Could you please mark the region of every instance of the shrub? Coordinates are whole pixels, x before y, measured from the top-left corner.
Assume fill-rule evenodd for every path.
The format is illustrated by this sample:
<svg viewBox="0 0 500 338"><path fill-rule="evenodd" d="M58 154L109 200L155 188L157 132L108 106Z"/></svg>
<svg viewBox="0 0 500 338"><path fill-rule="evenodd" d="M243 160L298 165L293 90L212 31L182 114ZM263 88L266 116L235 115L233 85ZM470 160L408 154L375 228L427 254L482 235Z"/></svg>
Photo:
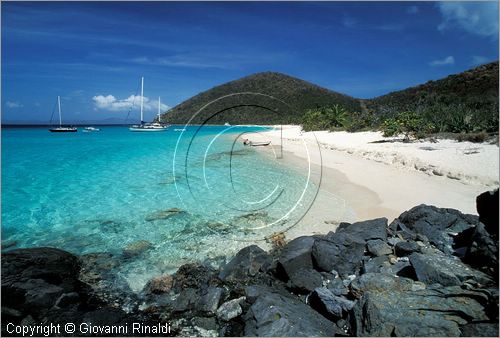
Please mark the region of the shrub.
<svg viewBox="0 0 500 338"><path fill-rule="evenodd" d="M343 127L346 117L346 110L342 106L338 105L334 105L330 107L322 107L314 109L308 110L304 115L302 120L302 124L304 131L321 130L334 130L332 129Z"/></svg>
<svg viewBox="0 0 500 338"><path fill-rule="evenodd" d="M485 142L488 138L489 137L488 133L487 133L483 131L482 132L474 133L462 133L457 136L457 141L462 142L466 141L476 143L481 143Z"/></svg>

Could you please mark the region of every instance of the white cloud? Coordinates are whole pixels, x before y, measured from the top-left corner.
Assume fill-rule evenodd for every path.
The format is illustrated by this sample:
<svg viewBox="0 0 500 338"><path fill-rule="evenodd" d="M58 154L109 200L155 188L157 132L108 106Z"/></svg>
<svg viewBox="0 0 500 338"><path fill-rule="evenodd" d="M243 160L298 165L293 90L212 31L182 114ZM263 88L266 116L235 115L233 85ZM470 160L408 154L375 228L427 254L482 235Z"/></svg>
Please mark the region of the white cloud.
<svg viewBox="0 0 500 338"><path fill-rule="evenodd" d="M111 95L97 95L92 98L94 102L95 109L99 109L111 111L126 111L133 107L139 107L140 105L141 96L132 95L125 99L118 99ZM148 97L144 97L144 111L158 111L158 101L154 100L150 100ZM161 103L160 110L163 112L170 108L169 106Z"/></svg>
<svg viewBox="0 0 500 338"><path fill-rule="evenodd" d="M417 6L413 5L407 8L407 13L411 14L415 14L419 13L419 8Z"/></svg>
<svg viewBox="0 0 500 338"><path fill-rule="evenodd" d="M491 59L483 56L474 56L473 55L471 64L475 66L477 66L490 62Z"/></svg>
<svg viewBox="0 0 500 338"><path fill-rule="evenodd" d="M443 17L443 22L438 26L438 30L443 31L458 27L472 34L484 36L498 37L498 31L499 27L498 22L498 2L439 2L438 6Z"/></svg>
<svg viewBox="0 0 500 338"><path fill-rule="evenodd" d="M455 60L453 56L448 56L443 59L434 60L429 63L432 66L452 65L455 63Z"/></svg>
<svg viewBox="0 0 500 338"><path fill-rule="evenodd" d="M11 101L7 101L6 104L7 107L12 108L19 108L23 107L23 104L19 103L20 102Z"/></svg>

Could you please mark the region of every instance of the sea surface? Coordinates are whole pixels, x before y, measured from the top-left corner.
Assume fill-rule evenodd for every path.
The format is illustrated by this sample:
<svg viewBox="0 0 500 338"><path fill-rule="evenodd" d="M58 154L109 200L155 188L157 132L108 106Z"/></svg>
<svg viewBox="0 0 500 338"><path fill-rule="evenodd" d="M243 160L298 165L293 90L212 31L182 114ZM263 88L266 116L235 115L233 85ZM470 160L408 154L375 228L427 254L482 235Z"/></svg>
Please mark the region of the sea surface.
<svg viewBox="0 0 500 338"><path fill-rule="evenodd" d="M172 272L183 263L208 260L220 263L251 242L262 241L271 234L293 227L304 215L315 199L319 187L308 174L285 165L280 161L279 147L250 147L242 145L242 138L249 138L267 128L260 127L194 126L171 126L166 132L152 133L133 133L123 126L109 126L96 133L84 133L80 127L77 133L50 133L46 127L20 128L2 128L2 247L16 248L38 246L52 246L78 254L106 252L119 256L125 251L132 257L119 267L119 272L134 290L138 291L151 276Z"/></svg>

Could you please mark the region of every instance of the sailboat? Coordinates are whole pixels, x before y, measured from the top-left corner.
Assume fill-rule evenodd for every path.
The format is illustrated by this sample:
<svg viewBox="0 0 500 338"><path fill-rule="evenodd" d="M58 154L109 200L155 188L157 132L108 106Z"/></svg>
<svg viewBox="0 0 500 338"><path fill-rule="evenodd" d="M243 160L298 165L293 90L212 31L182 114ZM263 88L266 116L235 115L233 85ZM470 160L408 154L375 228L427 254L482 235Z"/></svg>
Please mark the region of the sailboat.
<svg viewBox="0 0 500 338"><path fill-rule="evenodd" d="M58 105L59 121L59 127L57 127L49 129L50 132L77 132L77 128L76 127L68 126L62 126L61 108L60 97L60 96L57 97L58 101Z"/></svg>
<svg viewBox="0 0 500 338"><path fill-rule="evenodd" d="M158 104L158 122L146 123L144 123L143 118L143 97L144 77L141 77L141 101L140 105L141 123L140 125L134 125L129 128L130 131L137 132L155 132L166 131L168 127L169 126L165 126L160 123L160 102L161 104L160 99L159 97Z"/></svg>

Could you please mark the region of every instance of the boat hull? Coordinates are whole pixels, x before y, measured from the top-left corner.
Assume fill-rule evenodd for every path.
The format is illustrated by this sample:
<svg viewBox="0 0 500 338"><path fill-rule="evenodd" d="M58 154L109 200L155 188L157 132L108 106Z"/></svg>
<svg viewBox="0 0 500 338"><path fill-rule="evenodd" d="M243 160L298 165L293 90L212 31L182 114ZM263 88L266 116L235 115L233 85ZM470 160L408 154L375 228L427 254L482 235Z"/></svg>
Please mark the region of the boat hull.
<svg viewBox="0 0 500 338"><path fill-rule="evenodd" d="M77 132L77 131L76 127L75 129L61 129L55 128L53 129L49 129L50 132L67 133L70 132Z"/></svg>
<svg viewBox="0 0 500 338"><path fill-rule="evenodd" d="M138 128L130 127L129 130L133 132L162 132L167 130L167 128L150 129L148 128Z"/></svg>

